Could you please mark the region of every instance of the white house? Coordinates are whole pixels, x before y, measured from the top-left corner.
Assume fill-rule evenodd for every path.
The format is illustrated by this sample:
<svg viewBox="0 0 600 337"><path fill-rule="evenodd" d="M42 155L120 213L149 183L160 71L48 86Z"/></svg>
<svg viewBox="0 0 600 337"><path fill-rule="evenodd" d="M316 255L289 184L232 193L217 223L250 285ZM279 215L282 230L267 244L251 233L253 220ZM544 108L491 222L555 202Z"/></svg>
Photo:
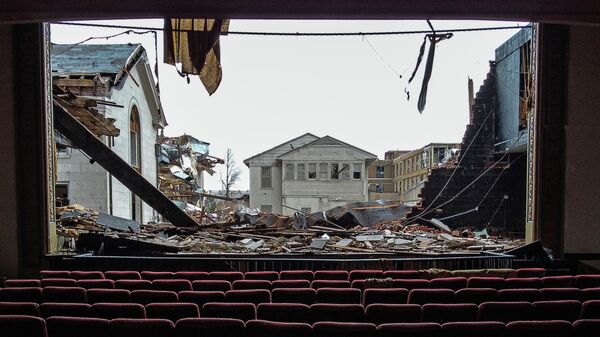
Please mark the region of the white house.
<svg viewBox="0 0 600 337"><path fill-rule="evenodd" d="M91 45L52 45L52 70L54 83L79 95L92 96L113 102L121 106L102 105L97 111L106 118L114 118L114 125L121 131L117 137L101 136L106 144L122 158L128 162L150 182L157 185L157 156L155 148L159 132L167 125L154 78L144 48L138 44L95 44ZM145 223L156 218L157 213L132 193L97 164L93 164L85 155L76 149L59 147L57 162L57 196L68 198L71 204L76 203L99 211Z"/></svg>
<svg viewBox="0 0 600 337"><path fill-rule="evenodd" d="M306 212L324 211L348 203L368 200L368 181L366 168L372 160L376 160L378 156L329 136L320 137L307 133L247 159L243 162L249 167L250 175L250 207L259 208L263 211L286 214L293 214L296 209Z"/></svg>

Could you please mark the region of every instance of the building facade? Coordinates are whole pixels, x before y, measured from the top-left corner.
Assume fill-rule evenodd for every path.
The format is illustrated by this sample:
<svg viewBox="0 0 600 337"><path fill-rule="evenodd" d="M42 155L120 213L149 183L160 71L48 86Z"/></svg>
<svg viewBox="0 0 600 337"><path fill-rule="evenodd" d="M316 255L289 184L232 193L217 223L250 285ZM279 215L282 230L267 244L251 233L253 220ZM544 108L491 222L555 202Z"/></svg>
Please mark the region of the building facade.
<svg viewBox="0 0 600 337"><path fill-rule="evenodd" d="M368 167L369 193L369 200L392 200L399 201L401 197L395 187L396 169L394 163L394 159L409 152L409 151L394 150L385 152L384 159L378 159L371 163L372 164Z"/></svg>
<svg viewBox="0 0 600 337"><path fill-rule="evenodd" d="M400 201L408 205L414 205L418 202L421 189L424 183L427 179L429 173L432 168L440 167L459 152L460 144L454 143L431 143L423 147L406 153L393 160L395 175L393 181L396 191L399 195Z"/></svg>
<svg viewBox="0 0 600 337"><path fill-rule="evenodd" d="M245 160L250 172L250 207L260 209L265 212L292 214L299 210L306 212L312 212L323 211L349 203L368 200L368 187L367 168L377 157L373 154L329 136L319 137L308 133Z"/></svg>
<svg viewBox="0 0 600 337"><path fill-rule="evenodd" d="M108 44L106 45L52 45L52 58L53 83L79 95L92 96L96 99L111 102L111 104L98 105L98 113L105 118L114 120L114 126L120 130L117 137L100 136L106 144L150 182L157 186L157 158L155 149L158 135L167 124L145 49L140 44ZM59 145L57 157L57 191L72 204L79 204L95 210L145 223L156 219L157 213L101 167L91 162L85 154L73 148Z"/></svg>

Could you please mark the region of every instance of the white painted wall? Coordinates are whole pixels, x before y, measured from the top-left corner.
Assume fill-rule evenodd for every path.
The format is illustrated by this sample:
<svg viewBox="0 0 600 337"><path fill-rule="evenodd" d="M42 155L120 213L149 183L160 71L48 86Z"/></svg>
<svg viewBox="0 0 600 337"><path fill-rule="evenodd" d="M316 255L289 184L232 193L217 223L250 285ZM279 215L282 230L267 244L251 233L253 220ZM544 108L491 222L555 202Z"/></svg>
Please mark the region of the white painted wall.
<svg viewBox="0 0 600 337"><path fill-rule="evenodd" d="M67 153L61 152L57 155L57 184L66 183L68 186L68 197L71 204L79 204L92 209L103 212L108 212L107 191L107 175L105 170L97 163L91 164L88 158L76 149L67 149Z"/></svg>

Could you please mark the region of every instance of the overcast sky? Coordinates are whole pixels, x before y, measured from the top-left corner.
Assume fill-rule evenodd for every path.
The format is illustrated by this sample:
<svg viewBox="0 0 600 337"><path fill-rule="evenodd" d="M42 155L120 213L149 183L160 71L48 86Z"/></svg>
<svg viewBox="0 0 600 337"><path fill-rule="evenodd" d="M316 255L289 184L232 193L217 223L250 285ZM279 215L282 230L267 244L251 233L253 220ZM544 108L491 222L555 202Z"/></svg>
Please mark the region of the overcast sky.
<svg viewBox="0 0 600 337"><path fill-rule="evenodd" d="M393 149L412 150L432 142L460 142L468 119L467 78L472 77L476 92L487 73L496 48L518 30L491 31L455 33L451 39L441 42L437 47L425 112L419 114L417 104L426 56L416 77L408 89L412 93L409 101L404 91L416 62L423 35L328 37L287 37L230 35L221 37L223 79L216 93L209 96L197 77L192 77L190 84L178 75L173 66L162 64L162 32L158 34L158 46L161 99L168 123L165 134L173 137L185 133L211 143L211 155L223 157L227 147L231 148L242 171L242 179L236 188L247 189L249 176L244 159L307 132L320 136L329 135L383 157L384 151ZM425 21L279 21L231 20L230 31L325 32L357 32L423 30L429 29ZM52 43L76 43L92 36L104 36L119 33L122 29L52 25ZM131 34L110 39L95 40L87 43L143 43L153 67L155 54L152 34L138 35ZM518 25L512 22L451 21L433 21L434 28L440 29ZM93 23L161 27L162 20L92 21ZM220 189L219 172L212 177L206 175L206 189Z"/></svg>

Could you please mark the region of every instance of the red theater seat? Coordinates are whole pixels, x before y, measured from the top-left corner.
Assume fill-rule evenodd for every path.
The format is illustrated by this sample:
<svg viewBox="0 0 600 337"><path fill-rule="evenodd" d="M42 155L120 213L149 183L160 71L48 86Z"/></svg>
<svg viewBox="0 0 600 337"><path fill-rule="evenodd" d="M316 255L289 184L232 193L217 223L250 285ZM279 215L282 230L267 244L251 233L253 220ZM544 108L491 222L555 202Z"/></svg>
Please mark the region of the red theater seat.
<svg viewBox="0 0 600 337"><path fill-rule="evenodd" d="M461 289L455 292L455 303L469 303L480 304L484 302L496 301L498 297L498 291L494 289L490 288L464 288L466 289Z"/></svg>
<svg viewBox="0 0 600 337"><path fill-rule="evenodd" d="M176 272L173 277L176 279L183 279L191 281L200 280L207 280L209 276L209 272L193 271L184 271L180 272Z"/></svg>
<svg viewBox="0 0 600 337"><path fill-rule="evenodd" d="M88 303L92 304L97 303L126 303L131 302L130 291L123 289L87 289L87 295Z"/></svg>
<svg viewBox="0 0 600 337"><path fill-rule="evenodd" d="M292 322L311 323L310 309L308 305L296 303L262 303L257 306L257 319L262 320L281 322Z"/></svg>
<svg viewBox="0 0 600 337"><path fill-rule="evenodd" d="M541 292L537 289L529 289L523 288L525 289L503 289L498 291L498 301L511 302L517 301L521 301L534 302L540 300L542 296Z"/></svg>
<svg viewBox="0 0 600 337"><path fill-rule="evenodd" d="M573 328L574 336L579 337L595 337L600 336L600 319L581 319L573 323Z"/></svg>
<svg viewBox="0 0 600 337"><path fill-rule="evenodd" d="M421 318L421 306L414 304L370 304L365 308L366 321L377 325L387 323L403 323L420 322Z"/></svg>
<svg viewBox="0 0 600 337"><path fill-rule="evenodd" d="M385 271L384 274L384 278L401 279L418 279L419 275L418 271L414 270L391 270L389 271Z"/></svg>
<svg viewBox="0 0 600 337"><path fill-rule="evenodd" d="M174 274L172 272L154 271L142 271L141 274L142 279L151 281L159 279L172 279Z"/></svg>
<svg viewBox="0 0 600 337"><path fill-rule="evenodd" d="M394 279L393 282L393 287L396 288L403 288L409 290L409 291L415 289L425 289L430 288L431 285L429 280L421 279Z"/></svg>
<svg viewBox="0 0 600 337"><path fill-rule="evenodd" d="M179 279L157 279L152 281L152 289L154 290L175 291L173 292L188 291L192 291L192 284L189 280Z"/></svg>
<svg viewBox="0 0 600 337"><path fill-rule="evenodd" d="M256 319L256 308L254 304L250 303L207 303L202 307L201 312L201 317L222 318L232 318L239 319L243 321L247 321L251 320Z"/></svg>
<svg viewBox="0 0 600 337"><path fill-rule="evenodd" d="M49 302L40 304L39 308L42 318L46 318L54 316L82 317L90 317L90 305L82 303L51 303Z"/></svg>
<svg viewBox="0 0 600 337"><path fill-rule="evenodd" d="M231 282L224 280L197 280L192 282L193 290L198 291L218 291L225 292L231 289Z"/></svg>
<svg viewBox="0 0 600 337"><path fill-rule="evenodd" d="M205 336L210 337L214 336L223 337L241 337L245 336L244 321L239 319L225 318L185 318L176 322L176 336L181 337L200 337Z"/></svg>
<svg viewBox="0 0 600 337"><path fill-rule="evenodd" d="M348 281L340 280L315 280L311 282L311 287L315 289L326 288L350 288L352 284Z"/></svg>
<svg viewBox="0 0 600 337"><path fill-rule="evenodd" d="M446 337L506 337L506 327L504 323L491 321L483 321L481 322L450 322L442 324L442 335Z"/></svg>
<svg viewBox="0 0 600 337"><path fill-rule="evenodd" d="M517 269L515 273L517 278L527 278L534 277L541 278L546 276L546 270L543 268L519 268L521 269Z"/></svg>
<svg viewBox="0 0 600 337"><path fill-rule="evenodd" d="M540 290L541 296L541 300L549 301L550 300L581 300L582 296L582 291L577 288L542 288Z"/></svg>
<svg viewBox="0 0 600 337"><path fill-rule="evenodd" d="M75 286L76 282L76 280L75 279L65 278L46 278L41 280L41 283L42 287L54 286L63 287L71 287Z"/></svg>
<svg viewBox="0 0 600 337"><path fill-rule="evenodd" d="M576 286L581 289L590 288L595 288L600 287L600 275L579 275L575 276Z"/></svg>
<svg viewBox="0 0 600 337"><path fill-rule="evenodd" d="M428 303L454 303L454 299L455 293L450 289L414 289L409 292L408 301L409 304L418 304L422 305Z"/></svg>
<svg viewBox="0 0 600 337"><path fill-rule="evenodd" d="M23 315L39 317L41 316L38 304L33 302L0 302L0 315Z"/></svg>
<svg viewBox="0 0 600 337"><path fill-rule="evenodd" d="M41 287L41 281L37 279L7 279L4 283L4 287L10 288L13 287L19 287L23 288L30 287L38 288Z"/></svg>
<svg viewBox="0 0 600 337"><path fill-rule="evenodd" d="M242 280L243 278L243 273L239 272L210 272L209 275L209 279L214 280L223 280L228 281L232 283L237 280Z"/></svg>
<svg viewBox="0 0 600 337"><path fill-rule="evenodd" d="M314 304L310 306L311 317L313 322L327 321L340 322L364 322L365 320L364 309L362 305L356 304L337 304L321 303L319 304Z"/></svg>
<svg viewBox="0 0 600 337"><path fill-rule="evenodd" d="M352 304L361 304L361 292L359 289L347 288L321 288L317 290L316 303L329 303Z"/></svg>
<svg viewBox="0 0 600 337"><path fill-rule="evenodd" d="M573 276L569 275L564 275L560 276L547 276L542 278L542 288L565 288L574 287L575 285L575 279Z"/></svg>
<svg viewBox="0 0 600 337"><path fill-rule="evenodd" d="M437 323L390 323L388 324L382 324L377 327L377 337L398 337L400 336L405 337L439 337L443 336L442 331L441 325Z"/></svg>
<svg viewBox="0 0 600 337"><path fill-rule="evenodd" d="M271 303L271 295L268 290L260 289L252 289L250 290L231 290L225 293L227 302L248 303L258 304L261 303Z"/></svg>
<svg viewBox="0 0 600 337"><path fill-rule="evenodd" d="M478 306L475 304L464 303L460 304L426 304L422 306L422 321L425 322L443 323L452 322L469 322L476 321L478 316Z"/></svg>
<svg viewBox="0 0 600 337"><path fill-rule="evenodd" d="M125 318L137 318L141 319L146 317L145 307L143 305L136 303L97 303L90 306L90 317L94 317L106 319Z"/></svg>
<svg viewBox="0 0 600 337"><path fill-rule="evenodd" d="M200 314L198 306L193 303L178 302L174 303L151 303L145 306L147 318L159 318L171 320L173 322L183 318L198 318Z"/></svg>
<svg viewBox="0 0 600 337"><path fill-rule="evenodd" d="M75 287L80 287L86 289L113 289L115 288L114 281L109 279L83 279L76 281Z"/></svg>
<svg viewBox="0 0 600 337"><path fill-rule="evenodd" d="M560 301L539 301L533 303L534 313L534 319L539 320L565 320L573 322L579 319L582 306L581 302L574 300L564 300Z"/></svg>
<svg viewBox="0 0 600 337"><path fill-rule="evenodd" d="M505 323L516 321L533 319L533 307L531 303L527 302L485 302L479 305L479 314L478 321L497 321Z"/></svg>
<svg viewBox="0 0 600 337"><path fill-rule="evenodd" d="M60 287L48 286L43 289L44 302L71 303L87 303L86 289L79 287Z"/></svg>
<svg viewBox="0 0 600 337"><path fill-rule="evenodd" d="M289 322L279 322L260 320L251 320L246 323L246 337L279 337L283 336L288 337L303 337L310 336L312 332L312 329L310 325L305 323Z"/></svg>
<svg viewBox="0 0 600 337"><path fill-rule="evenodd" d="M542 282L540 278L506 278L504 284L503 289L518 289L523 288L538 289L542 287Z"/></svg>
<svg viewBox="0 0 600 337"><path fill-rule="evenodd" d="M72 278L76 280L91 279L103 279L105 278L104 274L100 271L71 271L70 274L70 278Z"/></svg>
<svg viewBox="0 0 600 337"><path fill-rule="evenodd" d="M348 281L348 272L343 270L318 270L314 272L314 280L337 280Z"/></svg>
<svg viewBox="0 0 600 337"><path fill-rule="evenodd" d="M270 290L271 288L271 282L266 280L237 280L233 282L232 287L233 290L238 290L259 289Z"/></svg>
<svg viewBox="0 0 600 337"><path fill-rule="evenodd" d="M144 305L151 303L160 303L177 302L178 298L177 293L172 291L145 290L135 290L131 292L131 299L133 303L138 303Z"/></svg>
<svg viewBox="0 0 600 337"><path fill-rule="evenodd" d="M140 273L136 271L106 271L104 274L106 279L119 280L140 280L142 279Z"/></svg>
<svg viewBox="0 0 600 337"><path fill-rule="evenodd" d="M70 271L47 270L42 270L41 272L40 270L40 277L41 279L52 278L71 278L70 273Z"/></svg>
<svg viewBox="0 0 600 337"><path fill-rule="evenodd" d="M375 288L371 289L365 289L363 292L363 299L362 303L365 307L371 304L379 303L384 304L406 304L407 302L409 292L407 289L397 288L388 288L380 289Z"/></svg>
<svg viewBox="0 0 600 337"><path fill-rule="evenodd" d="M152 289L152 285L151 281L145 280L125 279L121 279L123 280L116 280L115 283L115 288L118 289L125 289L130 291L139 290L148 290Z"/></svg>
<svg viewBox="0 0 600 337"><path fill-rule="evenodd" d="M46 326L44 319L37 317L21 315L5 315L0 317L0 331L3 337L47 337Z"/></svg>
<svg viewBox="0 0 600 337"><path fill-rule="evenodd" d="M455 291L460 289L467 288L467 278L463 277L449 277L447 278L437 278L430 280L430 287L434 289L451 289Z"/></svg>
<svg viewBox="0 0 600 337"><path fill-rule="evenodd" d="M572 337L572 325L570 322L559 320L555 320L553 321L515 321L507 324L507 333L512 337Z"/></svg>
<svg viewBox="0 0 600 337"><path fill-rule="evenodd" d="M271 295L271 299L273 303L299 303L309 305L316 303L316 290L311 288L281 288L272 290Z"/></svg>
<svg viewBox="0 0 600 337"><path fill-rule="evenodd" d="M351 282L355 280L362 280L372 278L381 278L385 277L383 271L379 270L353 270L349 272L349 276L348 280Z"/></svg>
<svg viewBox="0 0 600 337"><path fill-rule="evenodd" d="M279 274L275 271L264 271L260 272L246 272L244 275L244 279L247 280L259 280L274 281L279 279Z"/></svg>
<svg viewBox="0 0 600 337"><path fill-rule="evenodd" d="M275 280L277 281L272 281L271 285L272 289L283 288L310 288L310 281L306 280Z"/></svg>
<svg viewBox="0 0 600 337"><path fill-rule="evenodd" d="M583 303L581 310L581 314L580 318L583 319L600 319L600 300L591 300Z"/></svg>
<svg viewBox="0 0 600 337"><path fill-rule="evenodd" d="M226 297L224 292L214 291L183 291L178 294L179 301L183 302L194 303L200 308L206 303L213 302L226 302Z"/></svg>
<svg viewBox="0 0 600 337"><path fill-rule="evenodd" d="M10 288L0 289L0 301L7 302L26 302L41 303L44 301L42 288L32 288L27 287L23 288Z"/></svg>
<svg viewBox="0 0 600 337"><path fill-rule="evenodd" d="M78 317L65 317L58 316L47 318L46 321L47 329L49 337L107 337L109 334L108 327L109 329L109 320L100 318Z"/></svg>
<svg viewBox="0 0 600 337"><path fill-rule="evenodd" d="M503 289L505 284L505 279L498 277L468 277L467 288L492 288L498 290Z"/></svg>
<svg viewBox="0 0 600 337"><path fill-rule="evenodd" d="M282 280L305 280L311 282L314 278L314 274L312 271L308 270L287 270L285 271L281 271L279 275L281 281Z"/></svg>
<svg viewBox="0 0 600 337"><path fill-rule="evenodd" d="M313 324L313 336L318 337L345 336L343 337L370 337L375 336L376 328L375 324L368 323L346 322L332 322L324 321Z"/></svg>
<svg viewBox="0 0 600 337"><path fill-rule="evenodd" d="M109 337L131 337L135 336L144 337L173 337L175 329L174 323L169 320L163 319L136 319L123 318L119 319L114 319L109 322Z"/></svg>
<svg viewBox="0 0 600 337"><path fill-rule="evenodd" d="M590 300L599 300L600 298L600 287L596 287L598 288L590 288L582 289L581 292L581 300L585 301Z"/></svg>

